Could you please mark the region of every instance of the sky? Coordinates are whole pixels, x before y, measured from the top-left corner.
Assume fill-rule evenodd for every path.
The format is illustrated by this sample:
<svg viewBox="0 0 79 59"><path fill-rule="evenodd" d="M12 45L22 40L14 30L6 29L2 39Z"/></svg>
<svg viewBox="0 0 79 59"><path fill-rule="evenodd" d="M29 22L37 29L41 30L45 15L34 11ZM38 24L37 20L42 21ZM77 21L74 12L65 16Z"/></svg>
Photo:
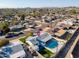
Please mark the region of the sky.
<svg viewBox="0 0 79 59"><path fill-rule="evenodd" d="M62 7L75 6L79 7L79 0L0 0L0 8L22 8L29 7L33 8L46 7Z"/></svg>

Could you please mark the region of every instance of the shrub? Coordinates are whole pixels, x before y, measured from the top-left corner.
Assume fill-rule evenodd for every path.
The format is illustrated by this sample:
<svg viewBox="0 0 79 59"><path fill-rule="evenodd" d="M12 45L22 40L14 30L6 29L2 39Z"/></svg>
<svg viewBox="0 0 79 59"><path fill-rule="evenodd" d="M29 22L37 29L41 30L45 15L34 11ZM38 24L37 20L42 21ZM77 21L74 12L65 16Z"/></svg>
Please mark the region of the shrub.
<svg viewBox="0 0 79 59"><path fill-rule="evenodd" d="M52 56L54 55L52 54L55 54L50 51L46 49L42 49L44 50L40 51L40 55L41 53L44 57L48 58Z"/></svg>
<svg viewBox="0 0 79 59"><path fill-rule="evenodd" d="M10 42L7 40L0 40L0 47L1 47L8 44Z"/></svg>

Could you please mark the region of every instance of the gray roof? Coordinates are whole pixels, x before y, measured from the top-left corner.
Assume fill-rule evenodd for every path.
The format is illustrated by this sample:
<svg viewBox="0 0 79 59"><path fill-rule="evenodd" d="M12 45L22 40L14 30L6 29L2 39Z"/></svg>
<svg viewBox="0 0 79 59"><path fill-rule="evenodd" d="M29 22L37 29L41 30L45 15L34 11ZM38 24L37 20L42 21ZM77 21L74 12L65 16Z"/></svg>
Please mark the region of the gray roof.
<svg viewBox="0 0 79 59"><path fill-rule="evenodd" d="M17 28L22 28L24 26L20 25L13 25L15 26L11 26L10 29Z"/></svg>

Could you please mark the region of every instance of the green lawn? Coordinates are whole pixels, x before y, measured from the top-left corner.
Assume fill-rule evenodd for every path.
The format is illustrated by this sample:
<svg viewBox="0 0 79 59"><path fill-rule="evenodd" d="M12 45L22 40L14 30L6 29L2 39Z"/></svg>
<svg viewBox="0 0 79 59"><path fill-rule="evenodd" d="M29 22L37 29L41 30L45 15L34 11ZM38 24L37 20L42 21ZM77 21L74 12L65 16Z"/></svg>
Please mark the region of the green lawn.
<svg viewBox="0 0 79 59"><path fill-rule="evenodd" d="M0 29L3 29L5 27L3 26L8 26L8 22L0 22Z"/></svg>
<svg viewBox="0 0 79 59"><path fill-rule="evenodd" d="M74 26L79 26L79 24L74 24Z"/></svg>
<svg viewBox="0 0 79 59"><path fill-rule="evenodd" d="M78 20L79 20L79 19L75 19Z"/></svg>
<svg viewBox="0 0 79 59"><path fill-rule="evenodd" d="M39 52L39 53L45 57L46 58L50 58L52 56L54 55L52 54L55 54L50 51L46 49L43 49L43 50Z"/></svg>
<svg viewBox="0 0 79 59"><path fill-rule="evenodd" d="M19 40L24 43L26 42L26 38L28 37L25 36L19 39Z"/></svg>
<svg viewBox="0 0 79 59"><path fill-rule="evenodd" d="M21 42L26 43L26 40L28 37L33 35L33 33L29 33L29 34L19 39Z"/></svg>

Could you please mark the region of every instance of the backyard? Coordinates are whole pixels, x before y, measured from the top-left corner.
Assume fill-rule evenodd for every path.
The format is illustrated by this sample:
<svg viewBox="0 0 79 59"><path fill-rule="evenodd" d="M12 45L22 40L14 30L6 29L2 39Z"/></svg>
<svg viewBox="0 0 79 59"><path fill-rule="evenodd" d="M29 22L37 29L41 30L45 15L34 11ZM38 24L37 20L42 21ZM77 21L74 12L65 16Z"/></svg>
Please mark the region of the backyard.
<svg viewBox="0 0 79 59"><path fill-rule="evenodd" d="M71 38L72 34L68 32L67 32L59 38L62 38L60 39L69 40Z"/></svg>
<svg viewBox="0 0 79 59"><path fill-rule="evenodd" d="M43 49L43 50L39 52L39 53L45 57L46 58L52 57L54 53L53 53L47 49Z"/></svg>

